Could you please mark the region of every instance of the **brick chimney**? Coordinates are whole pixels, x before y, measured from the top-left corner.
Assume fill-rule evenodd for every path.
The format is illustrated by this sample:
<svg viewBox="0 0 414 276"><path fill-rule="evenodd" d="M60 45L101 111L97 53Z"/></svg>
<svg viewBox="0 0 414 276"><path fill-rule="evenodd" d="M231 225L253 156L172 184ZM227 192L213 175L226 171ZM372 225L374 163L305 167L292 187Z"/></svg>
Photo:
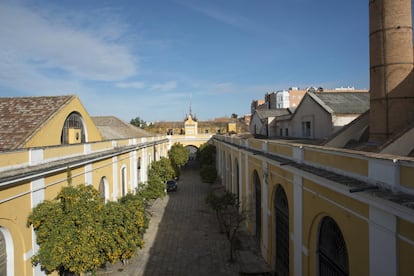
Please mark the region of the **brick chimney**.
<svg viewBox="0 0 414 276"><path fill-rule="evenodd" d="M413 78L413 54L411 0L369 0L369 20L370 56L370 141L381 143L414 121L414 90L412 78Z"/></svg>

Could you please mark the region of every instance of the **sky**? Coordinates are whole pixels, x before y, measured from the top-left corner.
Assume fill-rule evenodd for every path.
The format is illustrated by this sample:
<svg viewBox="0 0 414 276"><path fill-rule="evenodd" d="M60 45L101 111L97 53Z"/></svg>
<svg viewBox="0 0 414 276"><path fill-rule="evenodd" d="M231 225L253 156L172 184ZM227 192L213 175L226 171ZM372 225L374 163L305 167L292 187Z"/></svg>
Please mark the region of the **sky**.
<svg viewBox="0 0 414 276"><path fill-rule="evenodd" d="M202 121L235 114L242 116L249 113L252 100L263 99L266 93L293 87L305 88L311 86L331 88L352 86L359 89L369 89L368 0L138 0L77 0L51 1L45 0L0 0L0 97L77 95L91 116L114 116L129 122L132 118L139 117L146 122L165 121L183 121L190 109Z"/></svg>

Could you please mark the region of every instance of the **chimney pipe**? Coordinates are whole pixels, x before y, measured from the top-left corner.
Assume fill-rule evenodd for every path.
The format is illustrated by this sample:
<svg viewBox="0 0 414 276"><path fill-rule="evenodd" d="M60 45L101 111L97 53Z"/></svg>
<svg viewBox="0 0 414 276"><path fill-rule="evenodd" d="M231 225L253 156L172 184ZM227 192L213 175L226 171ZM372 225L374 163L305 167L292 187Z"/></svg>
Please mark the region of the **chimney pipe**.
<svg viewBox="0 0 414 276"><path fill-rule="evenodd" d="M412 84L413 56L411 0L369 0L369 24L370 60L370 141L380 143L384 142L393 135L414 121L414 88Z"/></svg>

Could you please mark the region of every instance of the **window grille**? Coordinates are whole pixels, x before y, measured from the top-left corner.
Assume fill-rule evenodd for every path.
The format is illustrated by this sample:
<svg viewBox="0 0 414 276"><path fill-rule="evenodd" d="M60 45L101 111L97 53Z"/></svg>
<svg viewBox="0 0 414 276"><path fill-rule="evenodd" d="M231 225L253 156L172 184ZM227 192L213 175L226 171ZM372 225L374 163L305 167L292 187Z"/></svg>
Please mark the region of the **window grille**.
<svg viewBox="0 0 414 276"><path fill-rule="evenodd" d="M280 276L289 276L289 212L288 201L285 193L283 188L279 185L276 191L274 206L275 208L275 222L276 252L275 271L275 275Z"/></svg>
<svg viewBox="0 0 414 276"><path fill-rule="evenodd" d="M255 229L256 227L255 235L256 237L260 242L261 238L261 219L262 215L261 208L261 186L259 177L256 171L254 173L254 177L253 181L255 190Z"/></svg>
<svg viewBox="0 0 414 276"><path fill-rule="evenodd" d="M342 234L337 224L332 218L328 217L324 217L320 223L318 247L319 275L323 276L327 275L332 276L348 276L349 272L348 255L346 245Z"/></svg>
<svg viewBox="0 0 414 276"><path fill-rule="evenodd" d="M85 129L82 120L81 116L77 113L73 111L67 118L64 123L61 136L61 144L65 144L84 143L86 142L85 135Z"/></svg>

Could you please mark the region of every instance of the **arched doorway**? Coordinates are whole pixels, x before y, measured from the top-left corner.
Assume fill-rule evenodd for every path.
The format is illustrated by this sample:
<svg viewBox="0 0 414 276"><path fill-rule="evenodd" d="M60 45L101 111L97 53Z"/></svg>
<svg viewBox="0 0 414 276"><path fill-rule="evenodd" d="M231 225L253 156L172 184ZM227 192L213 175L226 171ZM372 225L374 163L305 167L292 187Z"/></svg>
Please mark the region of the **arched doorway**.
<svg viewBox="0 0 414 276"><path fill-rule="evenodd" d="M349 275L349 268L348 255L346 245L342 234L336 222L330 217L325 216L321 221L319 226L318 249L318 261L319 275L324 276L324 275L347 276Z"/></svg>
<svg viewBox="0 0 414 276"><path fill-rule="evenodd" d="M14 275L14 252L13 247L14 249L13 241L10 233L7 229L0 226L0 275Z"/></svg>
<svg viewBox="0 0 414 276"><path fill-rule="evenodd" d="M255 201L254 207L255 221L255 235L258 241L260 242L261 238L261 222L262 218L261 201L261 183L257 171L254 171L253 176L254 197Z"/></svg>
<svg viewBox="0 0 414 276"><path fill-rule="evenodd" d="M108 182L106 178L107 177L102 177L100 181L98 190L99 192L100 198L106 202L109 200L109 187Z"/></svg>
<svg viewBox="0 0 414 276"><path fill-rule="evenodd" d="M275 216L275 247L276 251L275 260L275 275L282 276L289 275L289 210L288 201L283 187L280 184L276 189L274 202Z"/></svg>
<svg viewBox="0 0 414 276"><path fill-rule="evenodd" d="M125 196L126 195L128 191L127 182L127 176L126 167L123 167L121 170L121 186L122 196Z"/></svg>
<svg viewBox="0 0 414 276"><path fill-rule="evenodd" d="M238 182L240 182L239 175L239 168L238 161L236 158L236 193L238 201L241 203L240 194L240 186L239 188L240 183Z"/></svg>

